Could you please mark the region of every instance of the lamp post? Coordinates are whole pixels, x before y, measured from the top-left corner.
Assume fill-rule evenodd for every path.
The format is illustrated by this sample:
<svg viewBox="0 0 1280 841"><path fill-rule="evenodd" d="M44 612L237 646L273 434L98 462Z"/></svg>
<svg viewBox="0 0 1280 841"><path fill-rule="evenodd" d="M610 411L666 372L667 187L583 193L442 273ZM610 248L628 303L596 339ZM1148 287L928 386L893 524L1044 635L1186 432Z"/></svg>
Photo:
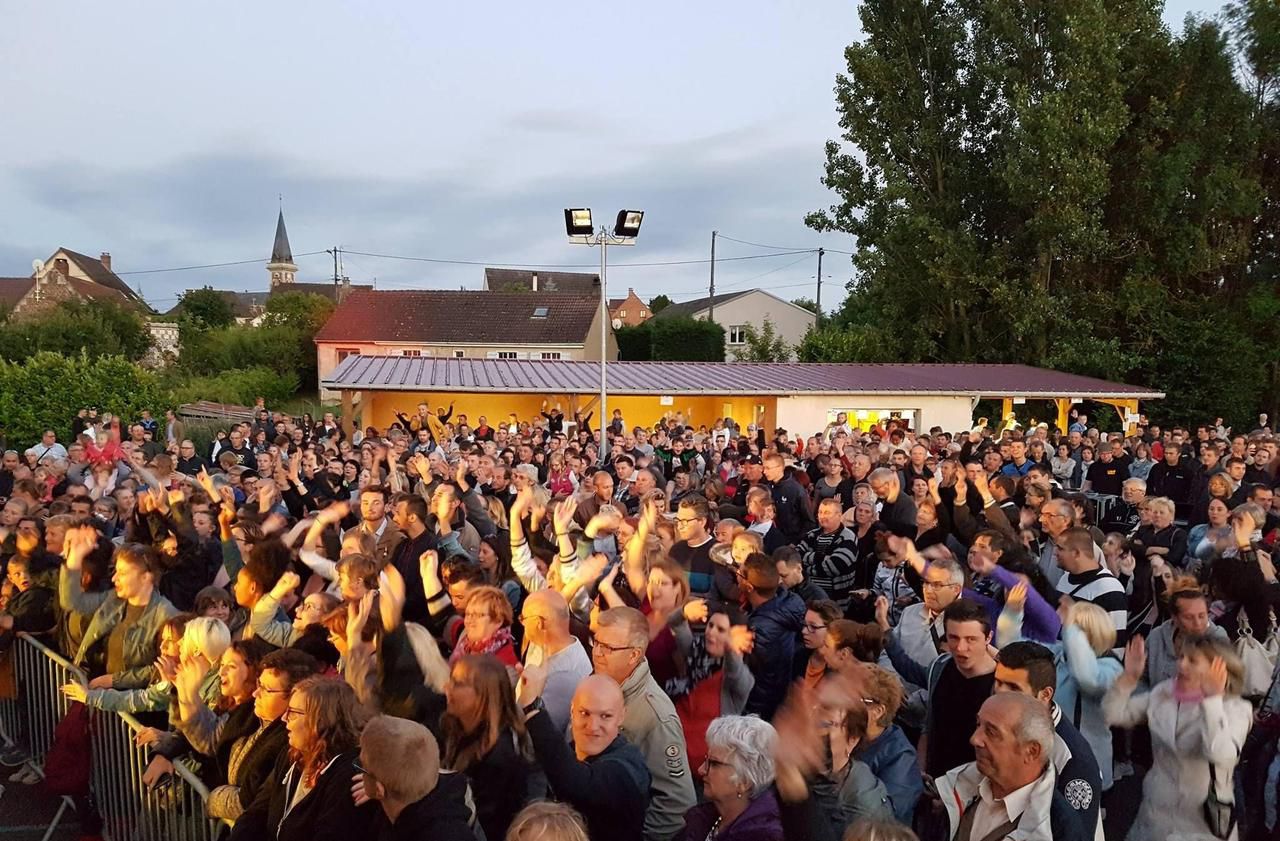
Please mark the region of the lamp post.
<svg viewBox="0 0 1280 841"><path fill-rule="evenodd" d="M611 324L608 308L607 283L607 250L610 245L633 246L638 235L644 215L644 211L630 210L619 210L612 232L604 224L596 231L590 208L568 208L564 210L566 233L572 243L600 247L600 287L601 327L600 392L599 396L601 440L598 454L600 463L605 465L607 458L607 433L604 429L608 422L607 397L607 339Z"/></svg>

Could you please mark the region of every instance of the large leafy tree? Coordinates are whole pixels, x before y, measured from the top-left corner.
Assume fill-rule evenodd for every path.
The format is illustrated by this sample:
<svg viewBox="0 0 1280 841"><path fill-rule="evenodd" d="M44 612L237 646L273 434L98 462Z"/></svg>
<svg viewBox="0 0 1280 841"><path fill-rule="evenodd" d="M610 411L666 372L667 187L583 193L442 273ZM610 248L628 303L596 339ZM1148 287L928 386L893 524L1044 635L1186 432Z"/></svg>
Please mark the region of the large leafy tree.
<svg viewBox="0 0 1280 841"><path fill-rule="evenodd" d="M83 352L93 356L121 356L130 361L142 360L151 346L151 336L144 318L137 311L109 302L89 302L69 299L27 318L0 318L0 358L12 361L24 360L42 351L77 356Z"/></svg>
<svg viewBox="0 0 1280 841"><path fill-rule="evenodd" d="M1266 353L1249 336L1275 310L1247 277L1256 247L1254 230L1269 193L1259 166L1260 108L1233 73L1233 47L1218 26L1193 20L1175 37L1161 24L1159 0L867 0L859 6L864 38L846 50L847 69L835 86L842 138L828 143L824 182L836 193L836 204L806 220L816 229L847 231L857 239L850 294L831 326L811 334L798 349L801 359L870 355L926 361L1021 361L1149 384L1171 394L1163 410L1189 415L1248 413L1262 397ZM1255 53L1280 55L1269 45ZM1209 375L1186 369L1198 363Z"/></svg>
<svg viewBox="0 0 1280 841"><path fill-rule="evenodd" d="M198 289L188 290L181 296L180 301L184 316L198 329L217 329L227 327L234 323L234 312L232 304L223 293L208 286Z"/></svg>

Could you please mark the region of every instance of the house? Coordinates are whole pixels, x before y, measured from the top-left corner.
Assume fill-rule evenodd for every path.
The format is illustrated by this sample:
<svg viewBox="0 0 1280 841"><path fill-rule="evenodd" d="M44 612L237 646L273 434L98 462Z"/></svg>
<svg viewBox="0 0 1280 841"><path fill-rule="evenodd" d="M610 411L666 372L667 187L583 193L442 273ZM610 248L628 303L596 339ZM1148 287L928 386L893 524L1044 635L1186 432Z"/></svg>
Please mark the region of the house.
<svg viewBox="0 0 1280 841"><path fill-rule="evenodd" d="M753 289L715 295L714 300L714 321L724 327L726 336L726 355L732 359L735 350L745 347L746 326L750 325L758 332L763 330L765 319L772 323L775 334L792 346L797 345L816 320L816 314L763 290ZM684 302L671 304L654 315L655 319L686 316L698 319L708 319L712 314L712 298L706 297Z"/></svg>
<svg viewBox="0 0 1280 841"><path fill-rule="evenodd" d="M1001 400L1006 415L1016 403L1037 402L1040 416L1065 428L1071 407L1087 400L1119 408L1132 431L1141 403L1166 396L1152 389L1018 364L652 362L608 361L607 367L608 396L604 411L599 405L600 363L567 360L437 359L353 355L331 372L321 374L321 387L341 395L344 421L383 428L395 421L394 411L425 401L429 406L450 405L471 417L535 416L545 401L560 403L568 411L595 411L598 418L620 409L627 426L647 426L678 412L690 425L711 427L717 419L731 417L744 428L753 422L771 430L782 427L799 440L825 429L844 413L849 424L863 429L895 419L917 431L937 426L952 433L970 430L979 399Z"/></svg>
<svg viewBox="0 0 1280 841"><path fill-rule="evenodd" d="M599 275L591 273L557 272L551 271L495 268L485 267L483 290L497 292L560 292L599 297L600 291Z"/></svg>
<svg viewBox="0 0 1280 841"><path fill-rule="evenodd" d="M152 312L144 300L112 270L111 254L104 252L97 259L65 248L59 248L47 260L39 261L31 276L0 278L0 306L14 318L30 317L63 301L74 300L93 302L111 302L145 313Z"/></svg>
<svg viewBox="0 0 1280 841"><path fill-rule="evenodd" d="M297 266L294 262L285 224L282 209L279 213L271 254L265 267L269 277L269 286L267 290L238 292L227 290L216 290L230 305L237 324L258 326L266 310L266 305L273 295L288 292L300 292L319 295L339 303L353 290L372 290L372 285L351 284L348 278L343 277L338 283L296 283ZM184 307L180 302L162 316L168 320L177 320L183 313Z"/></svg>
<svg viewBox="0 0 1280 841"><path fill-rule="evenodd" d="M635 294L634 289L628 288L628 295L624 298L610 298L609 303L610 320L615 328L622 326L637 326L648 320L652 315L647 304Z"/></svg>
<svg viewBox="0 0 1280 841"><path fill-rule="evenodd" d="M351 355L520 360L600 360L603 334L608 360L617 359L617 346L611 328L602 322L598 297L571 292L469 291L406 290L372 291L351 291L316 336L318 375L323 379L332 373L344 359Z"/></svg>

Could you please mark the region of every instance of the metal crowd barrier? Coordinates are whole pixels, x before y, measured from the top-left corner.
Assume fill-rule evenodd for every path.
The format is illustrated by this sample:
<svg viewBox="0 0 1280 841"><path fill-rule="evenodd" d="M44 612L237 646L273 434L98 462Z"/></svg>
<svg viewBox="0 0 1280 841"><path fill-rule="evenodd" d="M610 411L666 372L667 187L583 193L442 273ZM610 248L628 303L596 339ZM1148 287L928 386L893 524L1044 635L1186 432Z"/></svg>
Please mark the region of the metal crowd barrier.
<svg viewBox="0 0 1280 841"><path fill-rule="evenodd" d="M93 709L90 721L91 766L90 789L103 822L103 836L111 841L215 841L222 823L207 816L204 808L209 791L183 761L174 762L174 772L166 785L150 788L141 781L151 759L150 749L136 745L135 735L143 727L132 715ZM53 650L26 634L18 634L11 654L17 688L17 699L0 700L0 741L25 748L31 758L29 763L41 776L56 726L72 703L59 691L62 684L87 681L83 672ZM45 838L49 838L71 801L65 798Z"/></svg>

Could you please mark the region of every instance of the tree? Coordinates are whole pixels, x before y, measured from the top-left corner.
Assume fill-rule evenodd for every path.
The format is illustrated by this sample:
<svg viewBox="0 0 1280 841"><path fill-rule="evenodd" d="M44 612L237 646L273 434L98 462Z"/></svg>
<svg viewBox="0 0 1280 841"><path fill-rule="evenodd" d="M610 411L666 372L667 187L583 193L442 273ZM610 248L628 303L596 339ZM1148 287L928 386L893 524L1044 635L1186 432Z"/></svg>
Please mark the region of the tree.
<svg viewBox="0 0 1280 841"><path fill-rule="evenodd" d="M196 329L218 329L233 325L235 318L232 304L224 294L207 286L199 289L189 290L182 295L179 302L186 317Z"/></svg>
<svg viewBox="0 0 1280 841"><path fill-rule="evenodd" d="M77 356L83 352L92 356L120 356L130 361L142 360L152 345L151 334L144 319L135 310L107 301L67 300L41 311L29 318L11 319L0 330L0 358L19 362L43 351Z"/></svg>
<svg viewBox="0 0 1280 841"><path fill-rule="evenodd" d="M672 303L669 297L664 294L659 294L650 299L649 304L649 309L651 313L656 315Z"/></svg>
<svg viewBox="0 0 1280 841"><path fill-rule="evenodd" d="M651 340L651 359L670 361L711 361L722 362L725 358L725 332L723 327L716 323L684 316L653 319L646 323L649 328Z"/></svg>
<svg viewBox="0 0 1280 841"><path fill-rule="evenodd" d="M293 327L313 335L321 329L332 314L336 307L335 303L325 296L302 292L284 292L269 296L261 324L268 327L281 326Z"/></svg>
<svg viewBox="0 0 1280 841"><path fill-rule="evenodd" d="M815 314L819 314L818 306L815 300L805 297L801 297L792 300L791 303L794 305L807 310Z"/></svg>
<svg viewBox="0 0 1280 841"><path fill-rule="evenodd" d="M649 361L652 357L652 334L649 326L652 322L647 320L638 325L632 326L622 326L614 329L614 333L618 347L620 360L629 361Z"/></svg>
<svg viewBox="0 0 1280 841"><path fill-rule="evenodd" d="M735 361L744 362L777 362L788 361L792 356L792 348L781 336L777 335L773 322L767 316L763 322L761 329L757 330L754 325L746 324L744 330L744 346L734 351Z"/></svg>

